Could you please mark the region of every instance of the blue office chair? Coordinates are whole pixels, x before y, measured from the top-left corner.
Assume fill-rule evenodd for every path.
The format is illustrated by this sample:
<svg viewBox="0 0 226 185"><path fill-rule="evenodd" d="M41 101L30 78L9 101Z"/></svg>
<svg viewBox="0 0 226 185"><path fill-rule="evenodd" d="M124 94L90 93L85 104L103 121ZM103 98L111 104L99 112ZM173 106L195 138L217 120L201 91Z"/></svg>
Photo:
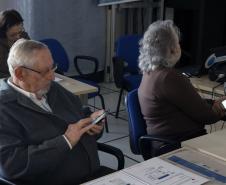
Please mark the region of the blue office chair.
<svg viewBox="0 0 226 185"><path fill-rule="evenodd" d="M69 67L69 59L66 52L64 48L58 40L50 38L46 38L48 39L43 39L39 41L45 44L46 44L51 52L53 59L54 63L56 63L58 68L57 67L57 72L63 74L68 71Z"/></svg>
<svg viewBox="0 0 226 185"><path fill-rule="evenodd" d="M128 92L139 87L142 77L142 76L139 72L138 64L139 48L139 41L142 37L138 35L131 35L127 36L124 36L119 38L116 43L116 47L115 51L116 55L113 58L113 73L116 87L121 89L120 90L115 117L118 118L118 117L122 95L124 90L128 91Z"/></svg>
<svg viewBox="0 0 226 185"><path fill-rule="evenodd" d="M141 112L140 106L138 98L137 89L132 90L134 91L129 92L126 98L126 103L129 121L129 131L130 145L131 151L135 154L141 154L145 160L155 157L173 150L178 148L181 147L180 142L171 140L167 138L158 136L147 135L146 129L146 125L145 121ZM152 148L152 142L154 142L155 141L162 142L162 143L161 147L157 149Z"/></svg>
<svg viewBox="0 0 226 185"><path fill-rule="evenodd" d="M68 71L69 67L69 59L67 54L64 48L61 43L57 40L52 38L46 38L48 39L43 39L39 41L45 44L46 44L51 52L54 62L55 63L58 65L58 68L56 72L63 74ZM71 77L73 78L88 84L93 86L97 88L98 90L97 92L88 94L88 98L93 98L97 96L100 98L101 102L102 108L105 109L105 105L103 96L100 93L100 86L95 82L88 80L82 75L81 70L78 65L75 65L76 68L79 74L81 74L81 76L79 77ZM76 56L74 60L75 61L77 61L78 58L82 57L95 63L94 73L95 72L97 72L98 66L98 61L96 58L88 56ZM105 123L106 132L109 132L107 121Z"/></svg>
<svg viewBox="0 0 226 185"><path fill-rule="evenodd" d="M98 59L94 57L81 55L76 55L74 59L74 65L79 75L74 78L76 79L83 82L96 87L98 90L97 92L91 93L88 94L88 98L93 98L97 96L100 98L101 104L103 109L105 109L105 105L103 96L100 93L100 87L94 79L95 79L95 74L96 76L99 65ZM92 72L84 73L86 72L82 71L81 64L82 62L84 66L84 62L87 66L93 67L91 71ZM109 130L107 120L107 118L105 121L106 124L105 125L106 131L108 134ZM94 109L95 107L95 102L94 104Z"/></svg>
<svg viewBox="0 0 226 185"><path fill-rule="evenodd" d="M119 38L116 42L116 50L115 48L116 53L116 57L125 60L126 64L125 68L125 72L129 72L131 74L138 74L139 72L138 64L139 48L139 42L142 38L142 36L138 35L126 35L128 36L123 36Z"/></svg>

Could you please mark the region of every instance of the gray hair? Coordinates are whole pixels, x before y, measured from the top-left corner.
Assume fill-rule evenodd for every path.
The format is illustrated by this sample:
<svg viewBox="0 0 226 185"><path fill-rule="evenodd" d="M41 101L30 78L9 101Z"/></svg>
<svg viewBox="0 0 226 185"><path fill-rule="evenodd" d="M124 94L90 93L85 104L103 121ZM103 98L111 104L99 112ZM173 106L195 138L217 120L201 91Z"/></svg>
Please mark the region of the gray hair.
<svg viewBox="0 0 226 185"><path fill-rule="evenodd" d="M144 35L143 39L140 42L139 68L140 68L143 73L146 72L153 71L159 67L161 66L166 67L171 67L175 65L176 61L172 61L172 55L170 51L172 48L176 48L180 33L179 34L179 30L175 25L174 27L173 21L169 20L164 20L166 21L157 21L151 24L148 28Z"/></svg>
<svg viewBox="0 0 226 185"><path fill-rule="evenodd" d="M9 71L12 77L13 75L14 77L14 70L16 67L23 66L32 68L34 65L36 61L35 58L35 51L40 50L47 48L48 48L46 45L40 42L32 40L20 39L19 38L13 45L10 50L7 62L8 63Z"/></svg>

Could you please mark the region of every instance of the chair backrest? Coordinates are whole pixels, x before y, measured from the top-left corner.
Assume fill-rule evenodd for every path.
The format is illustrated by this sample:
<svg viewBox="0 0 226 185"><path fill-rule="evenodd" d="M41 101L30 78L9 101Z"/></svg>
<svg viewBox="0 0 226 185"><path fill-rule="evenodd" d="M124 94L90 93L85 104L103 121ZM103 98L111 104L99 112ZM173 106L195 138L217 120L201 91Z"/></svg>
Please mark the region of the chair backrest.
<svg viewBox="0 0 226 185"><path fill-rule="evenodd" d="M116 50L115 48L116 53L116 57L122 58L128 65L126 68L127 71L132 73L136 73L139 71L138 66L139 47L139 42L142 37L143 36L137 35L129 35L127 36L123 36L118 39L116 43Z"/></svg>
<svg viewBox="0 0 226 185"><path fill-rule="evenodd" d="M98 70L99 66L99 62L97 58L90 56L80 55L76 55L74 59L74 64L75 68L77 71L79 75L79 78L86 79L84 80L96 81L95 78L97 75ZM90 70L89 68L88 72L84 70L87 70L87 66L89 66Z"/></svg>
<svg viewBox="0 0 226 185"><path fill-rule="evenodd" d="M140 154L139 139L140 137L145 135L147 134L146 129L146 125L142 115L138 98L138 89L134 89L133 91L129 92L126 99L126 103L129 121L129 131L130 145L131 149L134 154Z"/></svg>
<svg viewBox="0 0 226 185"><path fill-rule="evenodd" d="M56 63L58 66L58 70L61 72L67 72L69 68L69 60L66 52L64 48L61 43L57 40L52 38L46 38L48 39L43 39L39 41L47 45L52 55L55 64Z"/></svg>

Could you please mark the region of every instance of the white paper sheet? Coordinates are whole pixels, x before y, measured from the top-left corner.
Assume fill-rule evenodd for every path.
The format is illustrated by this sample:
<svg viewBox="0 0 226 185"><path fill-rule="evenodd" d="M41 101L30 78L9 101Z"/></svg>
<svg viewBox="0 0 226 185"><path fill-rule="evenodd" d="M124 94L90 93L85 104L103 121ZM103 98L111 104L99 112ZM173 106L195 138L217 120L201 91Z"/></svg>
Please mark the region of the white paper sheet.
<svg viewBox="0 0 226 185"><path fill-rule="evenodd" d="M141 163L133 167L133 166L129 168L124 170L125 172L150 185L199 185L209 181L208 179L190 172L169 163L159 158L154 158L152 159L147 161L143 163Z"/></svg>
<svg viewBox="0 0 226 185"><path fill-rule="evenodd" d="M179 167L175 166L170 163L163 160L159 158L154 158L149 160L133 166L123 170L101 178L95 180L84 184L87 185L199 185L204 184L204 183L209 181L209 179L203 177L190 172L183 169Z"/></svg>
<svg viewBox="0 0 226 185"><path fill-rule="evenodd" d="M55 77L54 81L57 82L64 80L60 78L59 78L55 76Z"/></svg>
<svg viewBox="0 0 226 185"><path fill-rule="evenodd" d="M84 184L86 185L148 185L144 183L139 181L139 180L132 177L122 171L118 172L117 172L113 174L103 177L87 183Z"/></svg>

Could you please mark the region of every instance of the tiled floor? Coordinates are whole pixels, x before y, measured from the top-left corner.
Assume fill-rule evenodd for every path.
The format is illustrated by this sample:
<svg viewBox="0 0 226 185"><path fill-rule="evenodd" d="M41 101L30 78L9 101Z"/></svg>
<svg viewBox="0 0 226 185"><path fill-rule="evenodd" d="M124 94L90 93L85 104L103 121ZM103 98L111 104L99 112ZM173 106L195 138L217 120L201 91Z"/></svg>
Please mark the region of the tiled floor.
<svg viewBox="0 0 226 185"><path fill-rule="evenodd" d="M108 115L109 134L104 131L104 132L103 136L99 139L99 142L102 142L116 147L122 150L123 153L125 157L125 167L128 167L137 163L143 160L142 156L138 155L135 155L131 152L129 144L129 137L127 115L125 108L124 101L124 97L121 105L121 109L118 120L114 116L118 99L119 93L119 89L117 89L113 83L105 84L107 83L102 83L101 86L101 94L103 95L105 102L106 110L108 110L112 113ZM111 156L107 154L100 152L100 156L101 164L115 169L117 165L116 160ZM213 132L222 128L223 123L222 122L218 122L218 123L206 127L208 131L209 132ZM95 99L95 103L96 107L101 108L100 103L98 98L95 98ZM89 106L94 104L94 100L90 99L88 102Z"/></svg>

